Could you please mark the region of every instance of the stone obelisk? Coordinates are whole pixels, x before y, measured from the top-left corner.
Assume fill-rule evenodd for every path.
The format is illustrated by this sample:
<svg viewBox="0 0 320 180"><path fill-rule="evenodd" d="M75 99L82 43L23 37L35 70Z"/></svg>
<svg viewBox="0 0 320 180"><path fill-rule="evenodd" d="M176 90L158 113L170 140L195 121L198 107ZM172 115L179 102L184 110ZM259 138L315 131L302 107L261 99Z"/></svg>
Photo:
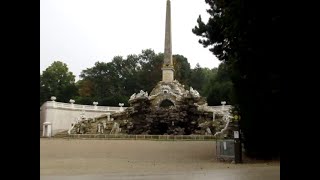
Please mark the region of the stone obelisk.
<svg viewBox="0 0 320 180"><path fill-rule="evenodd" d="M162 81L167 82L172 82L174 79L174 70L172 56L172 46L171 27L171 4L170 0L167 0L166 9L166 15L165 34L165 39L164 58L164 63L162 69Z"/></svg>

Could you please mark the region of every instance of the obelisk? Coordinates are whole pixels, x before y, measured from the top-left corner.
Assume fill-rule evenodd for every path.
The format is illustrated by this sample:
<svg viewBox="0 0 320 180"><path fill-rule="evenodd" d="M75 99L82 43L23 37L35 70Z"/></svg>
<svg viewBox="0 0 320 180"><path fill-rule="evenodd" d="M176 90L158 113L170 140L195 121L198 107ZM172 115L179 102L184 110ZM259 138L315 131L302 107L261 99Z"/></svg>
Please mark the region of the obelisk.
<svg viewBox="0 0 320 180"><path fill-rule="evenodd" d="M165 34L165 39L164 58L164 63L162 69L162 81L167 82L172 82L174 79L174 70L172 56L172 46L171 27L171 4L170 0L167 0L166 9L166 15Z"/></svg>

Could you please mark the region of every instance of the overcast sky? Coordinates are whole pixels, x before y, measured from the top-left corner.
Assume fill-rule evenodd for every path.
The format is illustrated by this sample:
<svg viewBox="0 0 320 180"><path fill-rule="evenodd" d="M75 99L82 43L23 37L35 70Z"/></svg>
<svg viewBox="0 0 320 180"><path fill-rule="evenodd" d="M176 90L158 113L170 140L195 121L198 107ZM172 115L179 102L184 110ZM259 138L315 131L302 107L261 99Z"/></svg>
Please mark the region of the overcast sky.
<svg viewBox="0 0 320 180"><path fill-rule="evenodd" d="M140 54L142 50L150 48L157 53L164 51L165 19L165 14L166 0L40 0L40 72L46 69L54 61L61 61L67 64L69 68L76 76L77 81L81 71L87 68L93 67L95 62L100 61L107 62L111 61L114 56L119 55L125 57L130 54ZM172 26L172 48L173 54L181 54L187 58L192 68L198 63L203 67L213 68L218 66L220 62L209 50L198 43L199 37L192 33L192 29L196 24L197 17L201 14L203 20L206 22L209 16L206 12L208 6L204 0L171 0Z"/></svg>

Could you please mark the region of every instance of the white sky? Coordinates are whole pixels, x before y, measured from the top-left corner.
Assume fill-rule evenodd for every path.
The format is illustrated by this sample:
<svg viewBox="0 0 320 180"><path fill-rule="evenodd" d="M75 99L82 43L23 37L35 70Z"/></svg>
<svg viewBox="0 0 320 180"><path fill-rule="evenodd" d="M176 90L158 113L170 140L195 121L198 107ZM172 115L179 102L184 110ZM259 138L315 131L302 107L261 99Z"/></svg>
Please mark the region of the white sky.
<svg viewBox="0 0 320 180"><path fill-rule="evenodd" d="M100 61L107 62L111 61L114 56L119 55L125 57L130 54L140 54L142 50L150 48L157 53L164 51L165 21L166 0L40 0L40 72L46 69L54 61L61 61L67 64L70 71L76 75L77 81L81 71L87 68L93 67L95 62ZM193 68L198 63L203 67L213 68L218 66L220 62L209 50L198 43L199 37L192 33L192 29L197 23L196 21L200 13L204 22L207 22L209 15L205 12L208 7L204 0L171 0L172 38L172 48L173 54L180 54L186 57Z"/></svg>

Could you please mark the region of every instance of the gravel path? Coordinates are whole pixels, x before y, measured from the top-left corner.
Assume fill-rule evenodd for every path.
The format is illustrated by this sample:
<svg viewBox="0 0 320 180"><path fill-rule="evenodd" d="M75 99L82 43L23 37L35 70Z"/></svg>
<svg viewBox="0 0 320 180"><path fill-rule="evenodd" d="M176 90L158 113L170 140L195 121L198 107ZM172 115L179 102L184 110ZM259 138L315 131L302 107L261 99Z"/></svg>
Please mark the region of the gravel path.
<svg viewBox="0 0 320 180"><path fill-rule="evenodd" d="M203 179L215 177L214 179L233 179L237 176L237 179L280 179L280 162L268 163L233 164L217 162L215 158L215 142L209 141L155 141L133 140L87 140L73 139L69 140L65 139L46 139L40 138L40 174L42 180L53 180L58 179L62 180L85 179L162 179Z"/></svg>

